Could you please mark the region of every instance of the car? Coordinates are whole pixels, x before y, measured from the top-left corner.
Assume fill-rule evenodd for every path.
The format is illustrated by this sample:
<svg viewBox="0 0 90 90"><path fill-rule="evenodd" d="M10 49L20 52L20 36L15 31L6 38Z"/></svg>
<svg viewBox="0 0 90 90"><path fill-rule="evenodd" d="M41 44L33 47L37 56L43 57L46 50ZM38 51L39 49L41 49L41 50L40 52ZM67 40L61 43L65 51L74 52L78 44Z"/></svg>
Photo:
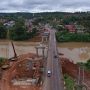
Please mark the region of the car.
<svg viewBox="0 0 90 90"><path fill-rule="evenodd" d="M58 58L57 54L56 56L55 54L54 58Z"/></svg>
<svg viewBox="0 0 90 90"><path fill-rule="evenodd" d="M50 77L51 77L51 71L49 69L47 72L47 76Z"/></svg>

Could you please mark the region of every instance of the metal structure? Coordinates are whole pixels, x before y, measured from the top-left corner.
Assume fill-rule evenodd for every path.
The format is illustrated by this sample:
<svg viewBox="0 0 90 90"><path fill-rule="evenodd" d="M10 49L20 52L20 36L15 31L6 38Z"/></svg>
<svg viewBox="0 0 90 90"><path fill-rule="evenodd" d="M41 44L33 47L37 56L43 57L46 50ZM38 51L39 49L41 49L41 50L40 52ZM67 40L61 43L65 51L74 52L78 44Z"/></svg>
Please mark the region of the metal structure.
<svg viewBox="0 0 90 90"><path fill-rule="evenodd" d="M84 80L84 68L81 64L78 69L78 76L76 84L74 87L74 90L87 90L87 86L83 84Z"/></svg>
<svg viewBox="0 0 90 90"><path fill-rule="evenodd" d="M48 42L48 36L42 36L42 43L47 42Z"/></svg>
<svg viewBox="0 0 90 90"><path fill-rule="evenodd" d="M48 42L49 34L48 30L46 33L45 31L42 35L42 43L47 42Z"/></svg>
<svg viewBox="0 0 90 90"><path fill-rule="evenodd" d="M15 59L17 56L15 49L13 42L11 42L13 48L14 54Z"/></svg>

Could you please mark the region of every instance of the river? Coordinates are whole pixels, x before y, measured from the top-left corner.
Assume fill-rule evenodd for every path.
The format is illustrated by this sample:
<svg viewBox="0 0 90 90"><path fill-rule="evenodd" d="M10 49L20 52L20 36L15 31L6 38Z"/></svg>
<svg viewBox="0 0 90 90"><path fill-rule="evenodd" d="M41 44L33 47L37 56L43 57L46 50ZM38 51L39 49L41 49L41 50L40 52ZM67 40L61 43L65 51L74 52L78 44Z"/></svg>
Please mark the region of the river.
<svg viewBox="0 0 90 90"><path fill-rule="evenodd" d="M76 63L77 62L86 62L89 58L90 60L90 43L83 43L79 42L81 43L72 42L68 43L58 43L58 50L59 52L65 54L60 57L63 57L68 58L72 61ZM19 55L29 53L36 53L35 46L41 43L38 42L34 43L36 42L14 42L15 48L17 55ZM2 57L9 58L14 56L13 50L12 46L10 42L6 41L2 42L4 41L0 41L0 57ZM39 53L41 56L41 52L39 49Z"/></svg>
<svg viewBox="0 0 90 90"><path fill-rule="evenodd" d="M36 43L34 42L13 42L14 44L15 50L18 56L22 54L32 53L36 53L35 45L36 46L40 44L41 43L37 42ZM0 57L9 58L13 57L14 55L14 53L11 43L6 41L7 42L0 42ZM39 55L43 54L42 53L42 50L39 50ZM46 50L45 48L45 52L48 52Z"/></svg>

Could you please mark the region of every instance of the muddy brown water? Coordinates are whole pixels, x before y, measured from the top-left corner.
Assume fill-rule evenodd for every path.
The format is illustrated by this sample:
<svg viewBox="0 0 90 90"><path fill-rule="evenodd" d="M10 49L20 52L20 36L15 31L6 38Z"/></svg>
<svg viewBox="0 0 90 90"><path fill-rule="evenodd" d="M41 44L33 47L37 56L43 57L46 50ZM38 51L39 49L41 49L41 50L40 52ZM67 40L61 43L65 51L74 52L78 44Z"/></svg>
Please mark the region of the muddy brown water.
<svg viewBox="0 0 90 90"><path fill-rule="evenodd" d="M64 55L60 57L65 57L70 59L72 61L76 63L77 62L85 62L90 59L90 43L85 43L79 42L81 43L72 42L70 43L59 43L58 46L59 47L58 50L59 52L64 54Z"/></svg>
<svg viewBox="0 0 90 90"><path fill-rule="evenodd" d="M68 43L60 43L56 44L58 45L58 50L59 52L65 54L60 57L65 57L70 59L71 61L76 62L86 62L89 58L90 60L90 43L83 43L79 42L81 43L72 42ZM15 48L17 55L19 55L29 53L36 53L35 46L41 43L39 42L14 42ZM6 41L3 42L2 40L0 43L0 57L4 57L9 58L14 56L13 50L10 42ZM39 50L40 56L42 52Z"/></svg>
<svg viewBox="0 0 90 90"><path fill-rule="evenodd" d="M40 42L14 42L14 44L17 55L25 54L30 53L36 53L35 45L36 46L40 44ZM14 54L12 46L10 42L0 42L0 57L10 58L14 56ZM39 55L42 55L42 50L39 50ZM46 50L45 49L45 51L46 51Z"/></svg>

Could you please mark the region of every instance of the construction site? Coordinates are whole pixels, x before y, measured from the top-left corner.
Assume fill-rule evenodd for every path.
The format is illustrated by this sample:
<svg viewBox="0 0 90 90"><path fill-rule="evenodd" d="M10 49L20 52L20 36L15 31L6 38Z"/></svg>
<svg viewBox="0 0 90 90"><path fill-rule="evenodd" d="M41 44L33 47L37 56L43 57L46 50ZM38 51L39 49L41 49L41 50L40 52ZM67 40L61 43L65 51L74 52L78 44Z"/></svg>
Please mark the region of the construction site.
<svg viewBox="0 0 90 90"><path fill-rule="evenodd" d="M44 78L44 68L46 64L46 62L45 49L47 52L47 46L42 44L45 40L45 43L47 43L48 37L44 36L42 36L42 43L38 45L35 46L36 52L37 53L31 53L23 54L18 56L15 49L14 43L12 41L11 43L13 50L14 56L11 58L5 60L4 64L0 66L0 90L41 90L42 88L42 86ZM39 50L41 50L41 53L42 55L39 54ZM40 37L39 38L40 40Z"/></svg>
<svg viewBox="0 0 90 90"><path fill-rule="evenodd" d="M49 48L48 46L49 36L47 36L47 32L40 38L42 38L41 41L43 43L39 43L41 44L35 46L36 53L31 53L23 54L18 56L15 49L14 43L12 41L11 44L13 49L14 55L12 58L6 59L3 65L1 66L0 67L0 90L44 90L43 87L44 87L43 84L45 80L44 81L45 77L45 72L46 74L45 70L47 65L47 60L48 48ZM72 62L67 58L62 58L63 55L65 55L61 52L57 54L59 54L59 65L61 65L60 70L62 70L62 83L63 81L64 83L63 76L64 74L68 74L75 82L75 85L73 86L73 90L90 90L90 73L89 71L85 71L84 69L73 62ZM63 82L61 85L65 88L63 90L68 90L65 87L65 82L64 84L63 86ZM41 55L39 54L39 50L41 50ZM57 56L53 57L56 58L57 58Z"/></svg>

